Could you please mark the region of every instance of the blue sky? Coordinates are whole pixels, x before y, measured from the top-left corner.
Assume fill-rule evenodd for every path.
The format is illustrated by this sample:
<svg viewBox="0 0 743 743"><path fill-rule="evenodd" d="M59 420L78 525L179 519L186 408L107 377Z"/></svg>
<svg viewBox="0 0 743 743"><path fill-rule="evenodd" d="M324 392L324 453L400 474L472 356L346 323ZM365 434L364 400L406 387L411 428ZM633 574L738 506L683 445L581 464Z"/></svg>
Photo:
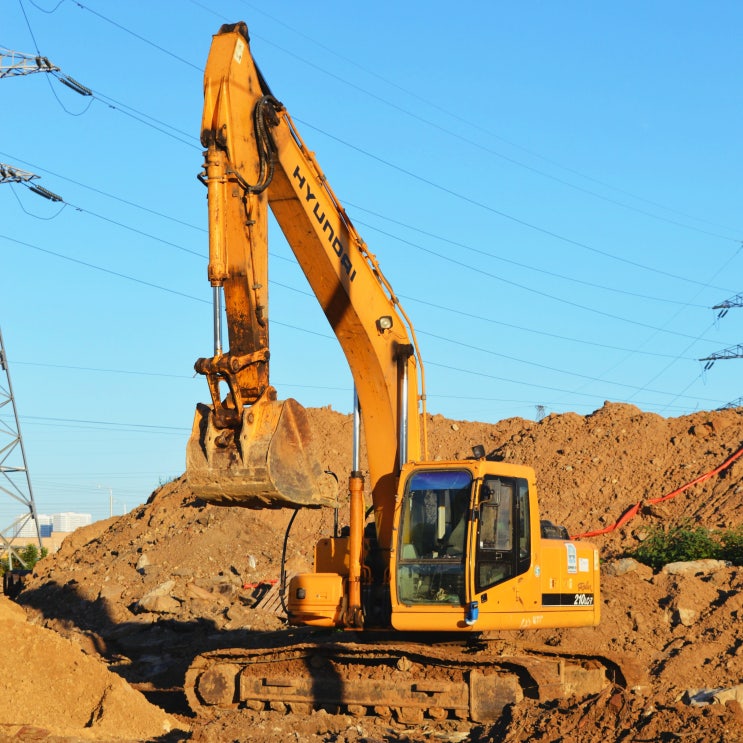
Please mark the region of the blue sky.
<svg viewBox="0 0 743 743"><path fill-rule="evenodd" d="M425 364L429 413L485 422L571 411L586 415L611 399L668 417L720 407L740 397L742 360L720 360L706 373L699 359L743 343L743 307L718 320L712 306L743 291L741 148L741 3L672 2L471 2L452 8L451 3L257 3L235 0L213 4L194 0L112 3L95 0L6 0L2 8L0 47L44 56L95 94L83 99L47 73L0 79L3 108L0 162L33 172L63 203L48 202L21 185L0 184L0 246L4 265L0 319L36 503L40 512L83 511L102 517L134 508L162 482L183 472L185 447L196 402L208 400L206 383L193 375L193 361L212 352L205 190L196 178L202 163L199 135L203 69L212 36L224 22L247 21L254 54L276 97L283 101L414 323ZM349 413L352 382L336 342L277 228L271 231L272 380L281 396ZM0 498L0 528L18 510Z"/></svg>

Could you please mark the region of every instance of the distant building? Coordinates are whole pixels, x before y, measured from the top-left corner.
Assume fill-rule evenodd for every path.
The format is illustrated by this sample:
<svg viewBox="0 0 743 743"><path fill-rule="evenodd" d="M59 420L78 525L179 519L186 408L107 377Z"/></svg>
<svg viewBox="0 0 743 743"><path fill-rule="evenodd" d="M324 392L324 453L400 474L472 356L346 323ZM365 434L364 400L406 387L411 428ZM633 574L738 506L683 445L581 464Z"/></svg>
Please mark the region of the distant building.
<svg viewBox="0 0 743 743"><path fill-rule="evenodd" d="M92 524L92 514L86 513L63 512L51 515L37 514L39 526L40 536L45 537L51 536L52 532L70 532L82 526L86 526ZM28 513L16 517L15 522L22 525L14 532L13 536L19 538L33 538L37 536L35 523Z"/></svg>
<svg viewBox="0 0 743 743"><path fill-rule="evenodd" d="M80 527L90 525L92 521L92 515L87 513L77 513L68 512L49 515L43 514L37 514L42 547L52 553L57 551L65 537L71 532ZM15 547L23 546L37 540L36 525L27 512L17 517L14 523L23 525L15 528L9 540Z"/></svg>
<svg viewBox="0 0 743 743"><path fill-rule="evenodd" d="M53 514L52 519L53 532L71 532L80 527L92 524L92 515L88 513L81 513L66 512L62 513Z"/></svg>
<svg viewBox="0 0 743 743"><path fill-rule="evenodd" d="M16 538L28 538L35 539L37 536L36 525L33 519L26 514L17 517L15 522L19 523L26 519L20 528L15 531L13 536ZM39 527L39 534L42 538L51 536L53 529L53 517L45 514L37 514Z"/></svg>

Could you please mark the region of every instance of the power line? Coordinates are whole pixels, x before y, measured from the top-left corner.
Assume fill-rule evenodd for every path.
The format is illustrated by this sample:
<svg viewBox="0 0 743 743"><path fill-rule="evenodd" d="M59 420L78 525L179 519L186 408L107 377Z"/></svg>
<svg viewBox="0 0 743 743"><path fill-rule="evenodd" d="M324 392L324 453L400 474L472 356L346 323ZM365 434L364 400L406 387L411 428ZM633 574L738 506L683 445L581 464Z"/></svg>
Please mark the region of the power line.
<svg viewBox="0 0 743 743"><path fill-rule="evenodd" d="M0 234L1 238L32 249L91 269L97 271L161 291L179 296L194 301L211 304L209 300L198 297L128 275L121 272L115 271L69 256L23 241L4 235Z"/></svg>
<svg viewBox="0 0 743 743"><path fill-rule="evenodd" d="M61 424L87 427L104 428L108 428L125 431L132 431L170 433L175 433L182 434L186 429L183 427L138 423L126 423L101 420L65 418L57 417L25 415L22 420L33 421L37 423L51 423L55 425Z"/></svg>
<svg viewBox="0 0 743 743"><path fill-rule="evenodd" d="M86 6L76 0L71 1L80 8L87 11L117 28L148 45L165 54L190 67L203 74L203 68L182 57L175 54L149 39L137 33L106 16Z"/></svg>
<svg viewBox="0 0 743 743"><path fill-rule="evenodd" d="M504 382L511 383L532 388L542 389L596 400L601 395L582 392L544 384L537 382L507 378L484 371L461 367L457 367L428 359L426 359L426 367L436 367L450 371L454 371L458 374L480 377L500 382ZM694 397L693 399L700 399L705 402L718 404L718 400L714 400L707 398L700 398ZM660 390L659 389L658 394L671 396L676 393ZM632 390L632 385L620 385L631 388Z"/></svg>
<svg viewBox="0 0 743 743"><path fill-rule="evenodd" d="M585 189L553 176L545 173L540 170L503 155L482 144L482 142L470 140L459 135L417 115L407 109L394 106L412 117L438 129L455 138L467 142L472 145L485 150L491 154L498 156L547 178L558 181L562 184L605 200L623 207L637 211L651 217L677 225L729 240L734 239L713 233L658 216L623 203L607 198L588 189ZM94 15L120 29L134 37L182 63L202 72L202 68L168 50L162 46L150 40L117 22L100 13L89 8L76 0L73 0L75 5L94 14ZM616 260L632 263L617 256L612 255L591 247L585 244L578 242L547 229L541 228L526 221L503 212L490 208L494 213L541 232L547 235L574 245L611 257ZM320 67L304 59L300 58L304 63L316 68L345 84L357 88L373 98L382 102L388 105L393 105L386 99L375 95L357 86L351 84L343 78ZM387 165L407 173L409 175L429 184L443 189L447 192L485 208L486 206L468 198L437 185L430 181L404 170L382 160ZM420 98L408 90L399 86L395 83L384 78L380 77L386 84L399 88L408 95L418 98ZM435 104L425 101L441 111L450 115L457 119L471 123L457 115ZM549 161L558 166L584 178L591 178L575 171L567 168L552 161ZM352 148L353 146L334 137L326 132L322 132L327 136ZM275 44L272 44L287 54L297 58L297 55ZM477 125L471 124L480 128L486 133L493 137L492 132ZM652 270L669 275L674 276L660 270L644 267L648 270ZM375 159L380 159L367 152L361 150L364 154ZM525 150L531 154L546 160L544 157L528 150ZM647 202L665 209L669 209L655 202ZM311 126L298 118L297 120L305 126ZM595 179L591 179L605 186L609 185ZM624 192L628 195L633 195L628 192ZM636 199L641 197L632 196Z"/></svg>
<svg viewBox="0 0 743 743"><path fill-rule="evenodd" d="M428 336L436 338L439 340L445 340L449 343L483 353L548 371L582 379L636 391L647 391L652 393L666 395L671 393L665 390L648 390L644 387L639 389L634 385L608 380L577 372L564 370L541 363L520 358L488 348L479 346L459 340L449 339L418 329L418 334L422 336Z"/></svg>
<svg viewBox="0 0 743 743"><path fill-rule="evenodd" d="M191 251L168 241L161 240L149 234L137 229L128 227L128 226L114 221L93 213L89 212L90 213L101 218L123 227L127 229L131 229L135 232L140 234L144 234L153 239L155 239L183 251L191 253L195 255L201 255L193 251ZM422 247L423 246L416 245L397 236L391 236L398 239L402 242L412 245L417 248L434 254L444 260L453 260L448 256L446 256L439 254ZM132 277L127 276L124 274L120 274L115 271L115 275L135 281L140 281ZM530 287L523 285L517 284L515 285L527 291L537 291ZM619 317L615 315L608 315L615 319L623 320L627 322L631 322L635 323L637 321L632 321L628 319ZM93 268L97 268L100 270L107 271L107 269L103 269L92 264L85 263L86 266ZM499 276L495 275L490 275L494 278L501 281L505 281L507 283L511 283ZM577 305L580 307L588 311L593 311L602 312L600 311L591 309L582 305ZM155 285L148 282L142 282L147 284L156 288L160 288L164 290L168 290L163 287L159 287ZM564 301L559 298L552 295L545 295L557 301ZM652 328L652 326L642 323L637 323L645 327ZM454 261L460 265L470 268L473 268L465 264ZM672 331L668 331L655 328L658 332L674 332ZM460 247L464 247L470 250L469 246L459 244ZM80 211L86 211L80 207L73 207ZM13 239L6 236L0 235L0 237L4 237L7 239ZM482 269L478 269L478 273L482 273ZM481 252L474 249L470 249L476 252ZM60 255L55 253L59 257L66 257ZM545 294L541 292L536 292L543 295ZM381 233L384 234L390 234L388 233ZM36 246L29 246L32 247L38 247ZM695 337L694 340L698 340ZM73 258L69 260L74 260ZM201 301L206 301L205 299ZM662 301L661 299L657 301ZM570 304L575 304L571 302ZM466 314L465 312L461 314ZM685 337L690 337L689 335Z"/></svg>
<svg viewBox="0 0 743 743"><path fill-rule="evenodd" d="M173 126L159 120L104 94L93 91L93 97L101 102L109 108L127 116L153 129L158 132L192 148L197 150L201 149L197 139L191 135Z"/></svg>
<svg viewBox="0 0 743 743"><path fill-rule="evenodd" d="M488 206L415 174L399 167L347 142L311 125L306 122L302 122L305 126L312 128L330 138L373 159L380 161L388 167L399 171L468 202L490 210L494 213L552 237L597 253L603 256L635 266L645 271L649 271L680 280L698 284L702 283L655 268L622 258L543 228L509 214ZM133 36L150 44L159 50L182 62L193 65L180 57L170 52L163 47L150 41L101 14L95 11L90 11L100 18L127 32ZM601 288L657 301L663 301L674 302L674 300L664 300L634 293L612 287L599 287ZM513 261L506 261L532 270L541 271L540 269ZM496 260L506 260L497 256L479 251ZM75 2L79 7L86 10L91 10L79 2ZM559 276L563 279L575 281L572 277ZM587 285L598 286L589 282L578 282ZM678 302L687 306L687 303ZM102 219L101 215L95 215ZM560 275L550 274L556 276Z"/></svg>
<svg viewBox="0 0 743 743"><path fill-rule="evenodd" d="M410 225L403 225L409 229L449 244L496 261L505 263L539 273L554 278L604 291L608 291L650 301L689 306L686 302L642 294L619 288L595 283L560 274L496 255L487 251L481 250L460 242L437 236ZM362 224L374 231L417 249L422 250L446 260L448 257L398 236L357 220L357 224ZM692 279L685 279L679 276L675 278L697 284L702 283ZM648 271L656 270L649 267L644 268ZM696 305L701 308L706 305ZM388 220L399 224L403 223ZM354 205L354 208L359 208L364 209Z"/></svg>
<svg viewBox="0 0 743 743"><path fill-rule="evenodd" d="M453 111L360 64L353 59L339 53L338 48L331 48L269 13L265 10L245 1L250 7L307 40L311 43L383 82L390 87L399 90L410 100L417 100L461 123L465 123L485 135L485 139L473 140L422 117L405 107L393 104L389 99L379 96L316 64L258 34L252 35L293 58L354 89L363 93L369 97L443 132L450 136L517 166L568 187L602 200L662 221L723 239L731 238L660 216L633 206L607 197L592 190L578 186L495 150L485 143L495 139L567 172L606 188L686 218L726 229L733 229L680 211L617 187L565 165L499 135L489 128L464 117L459 112L462 108ZM205 6L195 0L190 2L206 10Z"/></svg>
<svg viewBox="0 0 743 743"><path fill-rule="evenodd" d="M398 298L432 307L465 318L477 320L507 328L564 341L586 345L594 348L633 353L637 353L646 356L664 358L677 358L676 355L653 352L601 343L583 338L563 335L552 333L546 331L513 324L476 314L467 312L404 294L397 294Z"/></svg>
<svg viewBox="0 0 743 743"><path fill-rule="evenodd" d="M610 291L652 301L690 306L687 302L641 294L606 285L601 285L567 276L499 256L472 247L464 243L447 239L411 225L377 214L357 205L349 203L350 206L424 235L500 262L524 268L555 278L606 291ZM104 191L90 187L66 177L54 174L59 177L100 194L160 217L206 233L206 230L135 203L112 195ZM202 257L201 253L183 247L104 216L75 205L70 205L78 211L88 213L99 218L159 241L183 251ZM365 222L356 220L359 223L374 231L415 248L448 260L448 257L392 233L387 232ZM676 276L678 280L705 286L702 282L684 277ZM526 290L530 288L523 285L516 285ZM656 270L649 267L642 267L648 271ZM498 279L505 281L502 277Z"/></svg>
<svg viewBox="0 0 743 743"><path fill-rule="evenodd" d="M487 275L496 280L512 285L525 291L532 292L537 294L559 302L563 302L583 310L600 314L611 318L617 320L634 324L661 332L666 332L690 338L692 337L685 334L681 334L663 329L655 328L648 324L626 318L610 313L573 302L542 291L537 290L530 286L510 281L499 275L486 272L479 266L476 273ZM78 211L85 212L123 228L148 237L187 253L193 254L198 257L203 257L201 253L183 247L174 243L162 239L138 229L129 226L125 224L86 210L79 206L71 205ZM400 241L411 246L438 257L443 260L451 262L470 270L475 270L474 267L463 262L454 260L451 256L441 254L395 235L392 235L369 225L370 228ZM527 268L533 268L521 263L499 258L490 254L460 243L456 243L457 247L462 247L473 252L483 254L496 260L500 260ZM422 230L416 230L428 236L433 237L431 233L426 232ZM653 299L656 301L666 301L659 298L643 297L647 299ZM13 239L1 234L0 236L9 239ZM598 287L603 289L607 289L611 287ZM403 225L413 229L417 229L407 225ZM85 264L95 268L92 264ZM61 201L61 196L56 198ZM445 240L445 242L455 242ZM403 223L396 222L398 225ZM531 270L540 270L534 268Z"/></svg>
<svg viewBox="0 0 743 743"><path fill-rule="evenodd" d="M47 174L108 198L158 217L180 225L200 232L207 235L209 231L205 228L153 209L152 208L115 195L98 188L83 183L53 171L46 169L17 157L8 154L0 151L0 156L9 158ZM74 207L80 210L80 207Z"/></svg>
<svg viewBox="0 0 743 743"><path fill-rule="evenodd" d="M0 237L22 244L40 251L48 253L64 259L78 263L92 269L97 270L129 280L164 291L165 291L189 298L197 301L201 301L208 304L208 300L200 299L168 288L135 278L131 276L100 267L90 263L76 259L36 246L20 241L15 240L7 236L0 234ZM692 337L685 334L658 328L642 323L624 318L619 318L613 315L609 315L598 310L591 310L607 315L616 319L623 319L626 321L661 332L668 333L675 335L680 335L686 337ZM576 305L581 308L590 310L592 308L587 308L581 305ZM595 378L591 378L592 381L606 381ZM454 260L446 256L441 256L448 260ZM574 374L579 377L584 376L580 374ZM524 363L537 363L535 362L528 362L524 361ZM501 278L493 275L493 278ZM569 304L574 305L575 303L568 302ZM479 273L483 273L480 268ZM288 327L297 327L289 325ZM456 260L452 262L458 263ZM525 289L529 287L521 287ZM321 336L325 334L317 334ZM570 372L562 372L566 374ZM455 342L450 339L450 342ZM625 385L629 387L631 385ZM541 292L536 292L541 294Z"/></svg>
<svg viewBox="0 0 743 743"><path fill-rule="evenodd" d="M688 280L673 273L660 269L654 268L600 249L578 240L571 238L498 209L474 198L465 195L393 163L362 148L333 135L309 123L296 118L302 125L317 132L334 141L413 179L425 184L445 194L519 225L572 246L581 248L593 253L606 257L618 262L678 280Z"/></svg>
<svg viewBox="0 0 743 743"><path fill-rule="evenodd" d="M614 204L672 224L728 240L733 239L659 216L604 196L594 191L578 186L498 152L484 144L482 140L471 140L421 116L406 108L394 104L388 99L374 94L369 91L275 43L258 34L250 32L252 36L265 42L294 58L332 78L363 93L368 96L452 137L553 181ZM704 219L692 216L624 190L570 168L540 154L497 135L493 131L425 98L389 79L359 64L316 40L250 3L245 4L310 41L317 46L330 52L367 73L379 79L387 85L401 91L409 98L419 100L460 122L466 123L492 138L496 138L531 155L580 177L652 205L701 222L711 223ZM74 4L148 45L178 61L201 72L203 68L180 56L151 40L77 1L73 0ZM215 12L195 0L191 0L192 4L210 12ZM223 20L229 20L225 16L221 16Z"/></svg>

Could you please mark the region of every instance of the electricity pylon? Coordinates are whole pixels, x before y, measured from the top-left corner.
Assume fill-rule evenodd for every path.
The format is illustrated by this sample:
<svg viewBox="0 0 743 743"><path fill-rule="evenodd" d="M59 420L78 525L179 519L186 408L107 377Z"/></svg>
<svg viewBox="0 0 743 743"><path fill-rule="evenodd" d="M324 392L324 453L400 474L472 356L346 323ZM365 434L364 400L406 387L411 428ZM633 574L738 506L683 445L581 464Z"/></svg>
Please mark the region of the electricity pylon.
<svg viewBox="0 0 743 743"><path fill-rule="evenodd" d="M743 407L743 398L737 398L737 399L726 404L717 409L718 410L737 409L735 408Z"/></svg>
<svg viewBox="0 0 743 743"><path fill-rule="evenodd" d="M718 318L721 318L725 316L730 308L739 307L743 306L743 294L739 294L722 302L712 307L712 309L719 310L718 314Z"/></svg>
<svg viewBox="0 0 743 743"><path fill-rule="evenodd" d="M0 415L0 500L5 499L19 503L24 509L24 513L7 526L0 525L0 558L7 555L9 569L14 569L14 559L22 568L26 566L13 541L29 522L34 524L40 553L42 549L41 532L30 479L3 339L0 331L0 413L9 406L13 415ZM92 91L64 73L46 58L39 55L32 55L0 47L0 78L21 76L41 72L50 73L66 86L83 96L92 96ZM35 174L0 163L0 183L20 183L39 195L52 201L63 201L61 197L30 181L40 177Z"/></svg>
<svg viewBox="0 0 743 743"><path fill-rule="evenodd" d="M36 535L40 553L42 546L38 516L35 504L18 417L2 335L0 330L0 407L0 414L9 406L12 415L0 415L0 498L19 504L25 509L24 513L0 530L0 557L7 555L9 567L13 569L14 558L22 568L26 566L13 543L14 539L27 523L34 522L36 529Z"/></svg>
<svg viewBox="0 0 743 743"><path fill-rule="evenodd" d="M704 368L705 370L709 370L717 360L726 359L743 358L743 345L736 345L710 355L698 360L706 362Z"/></svg>
<svg viewBox="0 0 743 743"><path fill-rule="evenodd" d="M29 188L29 190L54 202L59 202L63 201L62 197L37 184L29 183L33 180L40 177L36 174L23 170L4 163L0 163L0 183L20 183Z"/></svg>
<svg viewBox="0 0 743 743"><path fill-rule="evenodd" d="M31 55L1 47L0 48L0 78L5 77L18 76L30 74L37 72L58 72L61 70L57 66L52 64L46 57Z"/></svg>
<svg viewBox="0 0 743 743"><path fill-rule="evenodd" d="M92 91L68 75L61 72L60 68L53 64L45 57L25 53L0 47L0 78L27 75L40 72L51 73L62 83L79 94L85 96L93 96Z"/></svg>
<svg viewBox="0 0 743 743"><path fill-rule="evenodd" d="M704 367L705 371L710 369L717 360L724 359L743 358L743 345L736 345L702 358L698 361L706 362ZM712 309L718 310L718 319L724 318L730 308L739 307L743 307L743 293L737 295L713 306Z"/></svg>
<svg viewBox="0 0 743 743"><path fill-rule="evenodd" d="M714 365L715 361L720 360L743 358L743 345L739 344L711 354L698 360L705 363L704 368L705 371L709 370ZM739 294L713 306L713 310L718 310L718 319L724 318L730 308L739 307L743 307L743 294ZM742 398L738 398L737 400L729 403L719 409L738 407L741 403Z"/></svg>

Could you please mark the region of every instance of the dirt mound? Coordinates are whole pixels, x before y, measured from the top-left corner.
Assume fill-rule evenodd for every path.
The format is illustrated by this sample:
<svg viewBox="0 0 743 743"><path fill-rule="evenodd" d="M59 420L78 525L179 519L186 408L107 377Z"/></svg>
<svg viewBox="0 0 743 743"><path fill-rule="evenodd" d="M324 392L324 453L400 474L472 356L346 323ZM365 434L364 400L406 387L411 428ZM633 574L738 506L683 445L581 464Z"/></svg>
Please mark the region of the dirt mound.
<svg viewBox="0 0 743 743"><path fill-rule="evenodd" d="M0 632L3 638L3 651L0 655L0 675L3 679L3 703L0 709L0 734L3 738L43 740L52 734L99 741L130 740L165 740L173 736L179 737L176 730L183 725L149 702L118 675L108 670L100 660L83 653L80 646L49 630L29 624L21 608L2 597L0 601Z"/></svg>
<svg viewBox="0 0 743 743"><path fill-rule="evenodd" d="M188 719L180 687L186 667L197 652L217 646L243 646L256 632L281 628L277 614L256 608L257 600L279 579L285 530L292 513L209 506L195 498L181 478L164 486L131 513L74 532L55 555L40 562L19 599L33 621L57 632L96 660L104 657L118 676L194 728L192 740L274 740L295 733L303 740L419 739L428 734L453 740L597 740L601 739L653 740L686 726L690 740L739 740L741 712L735 689L743 677L743 645L737 627L743 611L743 571L723 565L695 566L685 574L658 573L620 557L643 538L652 524L692 521L711 528L737 526L743 522L742 464L738 462L660 505L649 502L712 470L743 445L743 415L735 409L668 419L625 405L607 403L591 415L551 415L538 422L514 418L491 424L428 416L430 459L465 458L478 443L494 458L531 465L536 469L542 515L577 534L609 526L631 505L642 503L637 516L623 527L595 539L604 560L602 623L594 629L536 631L508 636L517 642L542 643L594 653L619 652L631 655L650 676L641 689L610 692L587 702L567 702L553 707L525 702L495 729L472 728L451 722L434 729L395 727L333 715L314 715L307 720L255 718L247 736L243 722L224 714L207 726ZM324 464L345 480L351 461L352 417L325 408L309 410ZM287 540L288 571L310 569L316 537L332 532L332 514L327 511L300 510ZM713 699L714 689L734 690Z"/></svg>

